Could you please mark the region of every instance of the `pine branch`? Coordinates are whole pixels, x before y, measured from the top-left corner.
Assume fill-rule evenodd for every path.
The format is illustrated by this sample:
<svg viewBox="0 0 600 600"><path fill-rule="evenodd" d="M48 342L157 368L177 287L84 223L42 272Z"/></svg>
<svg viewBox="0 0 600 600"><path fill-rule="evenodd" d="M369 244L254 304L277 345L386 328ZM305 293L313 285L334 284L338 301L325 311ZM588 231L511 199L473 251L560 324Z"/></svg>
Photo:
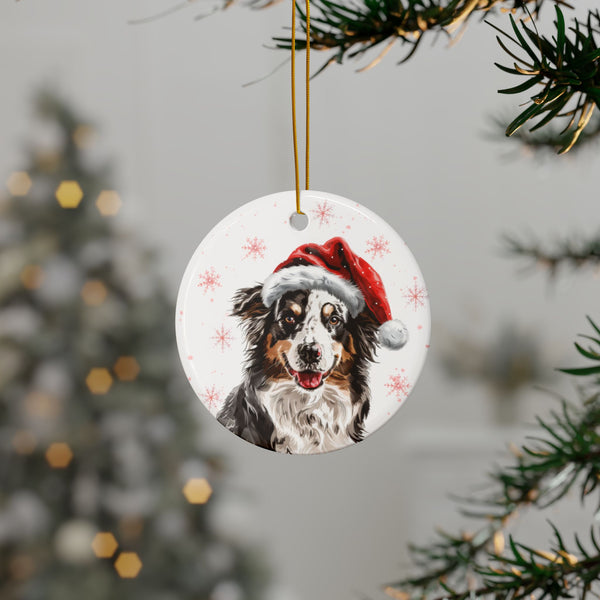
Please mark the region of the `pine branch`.
<svg viewBox="0 0 600 600"><path fill-rule="evenodd" d="M572 148L589 122L600 99L600 50L595 36L600 25L600 12L589 11L585 24L575 19L568 35L564 17L560 8L556 6L556 36L550 39L540 35L535 27L530 27L522 21L519 27L510 14L513 36L492 25L499 33L497 40L503 49L514 61L514 68L496 64L501 70L514 75L527 77L526 81L514 87L500 90L503 94L519 94L537 86L543 87L540 92L531 97L532 103L518 115L506 129L506 135L511 136L528 122L537 119L530 131L535 131L557 118L567 118L567 124L562 133L568 133L568 139L557 153L564 154ZM514 54L505 43L507 39L522 50L523 57Z"/></svg>
<svg viewBox="0 0 600 600"><path fill-rule="evenodd" d="M481 499L473 496L461 499L462 512L467 516L488 521L474 534L451 534L439 532L436 540L428 545L410 547L411 555L419 573L393 584L386 590L391 597L403 599L462 600L484 597L515 600L533 595L537 598L573 597L577 589L584 598L600 575L600 550L595 531L591 531L592 553L575 537L576 550L566 546L558 530L554 528L555 541L549 550L538 550L510 538L506 549L504 529L526 507L543 509L556 503L577 485L581 502L600 487L600 396L596 379L595 390L579 408L563 402L561 412L553 412L551 420L538 420L540 435L530 438L514 455L513 463L492 473L486 486L492 490ZM586 347L575 343L578 353L593 363L591 367L561 370L566 373L583 377L596 376L600 371L600 328L590 319L595 336L583 336L591 343ZM596 505L600 510L600 497Z"/></svg>
<svg viewBox="0 0 600 600"><path fill-rule="evenodd" d="M382 43L387 42L383 52L387 52L389 45L397 42L409 49L400 63L409 59L416 51L426 34L443 33L451 37L457 29L465 26L476 15L482 15L496 8L511 11L530 9L537 16L546 0L356 0L342 4L331 0L312 0L311 31L311 49L334 52L323 68L334 62L342 63L346 58L356 58ZM291 49L291 37L277 37L273 38L278 48ZM302 29L306 35L306 15L299 3L297 3ZM296 39L296 48L301 49L306 48L306 37ZM558 0L562 5L569 6L564 0ZM367 68L379 61L375 59Z"/></svg>
<svg viewBox="0 0 600 600"><path fill-rule="evenodd" d="M555 275L559 267L563 265L577 270L586 267L598 267L600 263L600 234L587 240L564 240L557 243L555 249L548 249L536 242L523 242L512 236L504 236L507 249L510 253L530 259L533 264L548 269L551 275Z"/></svg>
<svg viewBox="0 0 600 600"><path fill-rule="evenodd" d="M553 526L555 542L549 551L538 550L509 538L509 551L504 555L489 554L489 566L478 569L478 574L483 577L484 586L477 591L476 595L494 594L496 598L510 598L514 600L530 596L541 599L547 596L553 599L572 597L577 589L583 597L600 575L600 549L594 528L590 529L590 538L594 553L590 553L576 535L575 540L577 551L567 548L558 530ZM573 552L578 552L580 556L576 556ZM467 596L460 596L461 600Z"/></svg>
<svg viewBox="0 0 600 600"><path fill-rule="evenodd" d="M533 156L540 159L546 158L548 154L553 157L570 141L570 134L550 125L540 130L532 132L522 126L509 138L516 143L515 154ZM568 154L573 155L585 149L595 148L600 140L600 115L596 112ZM505 133L508 122L513 120L499 117L493 117L493 123L495 130L489 137L496 140L502 139L504 141L506 137Z"/></svg>

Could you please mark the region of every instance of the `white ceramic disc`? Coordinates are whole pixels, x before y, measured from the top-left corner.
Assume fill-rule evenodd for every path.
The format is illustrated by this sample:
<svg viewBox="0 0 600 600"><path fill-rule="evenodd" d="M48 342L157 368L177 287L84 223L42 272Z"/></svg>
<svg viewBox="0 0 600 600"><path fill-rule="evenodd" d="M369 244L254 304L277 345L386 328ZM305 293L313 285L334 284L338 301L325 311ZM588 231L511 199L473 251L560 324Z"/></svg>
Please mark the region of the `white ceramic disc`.
<svg viewBox="0 0 600 600"><path fill-rule="evenodd" d="M289 221L295 206L295 192L276 193L243 205L216 225L198 247L186 269L179 292L176 313L177 342L184 370L197 396L214 417L229 430L257 446L284 453L307 454L327 452L355 444L374 432L398 410L414 387L429 348L430 324L429 300L423 277L411 252L401 238L386 222L358 203L327 193L306 190L302 195L302 209L309 219L305 230L296 230Z"/></svg>

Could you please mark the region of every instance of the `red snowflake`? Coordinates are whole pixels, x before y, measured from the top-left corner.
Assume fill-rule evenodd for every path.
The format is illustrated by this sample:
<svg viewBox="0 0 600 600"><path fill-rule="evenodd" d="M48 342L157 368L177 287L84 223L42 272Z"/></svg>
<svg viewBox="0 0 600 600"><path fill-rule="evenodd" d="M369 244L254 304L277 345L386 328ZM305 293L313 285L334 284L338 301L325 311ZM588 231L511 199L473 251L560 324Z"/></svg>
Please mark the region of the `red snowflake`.
<svg viewBox="0 0 600 600"><path fill-rule="evenodd" d="M388 382L384 385L388 390L387 396L393 395L400 402L407 397L411 387L407 377L403 374L396 371L396 373L389 376Z"/></svg>
<svg viewBox="0 0 600 600"><path fill-rule="evenodd" d="M222 286L220 276L212 266L211 268L204 271L204 273L199 274L199 281L197 286L202 288L205 294L210 291L214 291L218 287Z"/></svg>
<svg viewBox="0 0 600 600"><path fill-rule="evenodd" d="M320 226L329 225L334 217L333 209L327 200L325 200L317 205L317 208L310 211L318 222Z"/></svg>
<svg viewBox="0 0 600 600"><path fill-rule="evenodd" d="M221 400L221 394L214 384L209 387L205 387L203 392L201 394L201 399L206 406L210 409L214 409L220 404Z"/></svg>
<svg viewBox="0 0 600 600"><path fill-rule="evenodd" d="M378 236L374 236L367 241L367 247L366 254L369 254L373 259L378 257L382 257L387 254L390 254L391 252L389 248L389 241L382 235Z"/></svg>
<svg viewBox="0 0 600 600"><path fill-rule="evenodd" d="M426 288L419 285L415 276L413 283L411 287L406 288L405 292L403 296L407 301L407 306L412 306L415 311L420 307L423 307L425 304L425 300L428 295Z"/></svg>
<svg viewBox="0 0 600 600"><path fill-rule="evenodd" d="M220 328L216 329L214 334L211 338L214 342L215 347L219 347L221 352L225 352L226 349L230 348L233 337L231 334L231 329L226 329L224 325L221 325Z"/></svg>
<svg viewBox="0 0 600 600"><path fill-rule="evenodd" d="M265 253L266 249L266 245L263 239L256 237L252 238L248 237L245 242L242 246L242 248L246 253L243 257L244 259L252 257L255 260L259 258L264 258Z"/></svg>

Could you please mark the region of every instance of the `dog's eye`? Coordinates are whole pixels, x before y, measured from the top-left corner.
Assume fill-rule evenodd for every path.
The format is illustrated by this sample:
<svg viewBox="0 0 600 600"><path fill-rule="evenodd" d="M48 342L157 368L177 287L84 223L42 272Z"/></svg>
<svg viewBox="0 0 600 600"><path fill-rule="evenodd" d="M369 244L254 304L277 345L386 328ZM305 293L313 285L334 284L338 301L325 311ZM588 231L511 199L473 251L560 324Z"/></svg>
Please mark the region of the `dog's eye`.
<svg viewBox="0 0 600 600"><path fill-rule="evenodd" d="M329 322L332 325L338 325L341 321L341 320L338 316L334 315L330 317Z"/></svg>
<svg viewBox="0 0 600 600"><path fill-rule="evenodd" d="M283 318L284 322L288 324L294 324L296 321L295 317L292 315L288 315Z"/></svg>

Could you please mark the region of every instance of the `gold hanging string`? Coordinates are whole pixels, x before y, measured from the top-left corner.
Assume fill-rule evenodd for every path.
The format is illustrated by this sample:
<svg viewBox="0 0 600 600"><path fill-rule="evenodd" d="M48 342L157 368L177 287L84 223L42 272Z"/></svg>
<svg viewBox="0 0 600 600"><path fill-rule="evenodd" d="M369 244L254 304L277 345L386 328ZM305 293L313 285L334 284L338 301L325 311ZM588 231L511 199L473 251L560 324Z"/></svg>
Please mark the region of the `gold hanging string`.
<svg viewBox="0 0 600 600"><path fill-rule="evenodd" d="M300 186L297 133L296 104L296 63L295 59L296 41L296 0L292 0L292 29L291 52L291 84L292 106L292 119L294 162L295 178L296 200L296 212L300 214L304 214L301 209L300 200ZM305 189L309 190L310 124L310 0L306 0L306 70L305 74L306 82L306 108L305 119L306 123L305 144Z"/></svg>
<svg viewBox="0 0 600 600"><path fill-rule="evenodd" d="M310 0L306 0L306 57L305 76L306 94L305 117L306 124L305 137L305 189L309 190L309 164L310 132L310 42L311 35L310 24Z"/></svg>

